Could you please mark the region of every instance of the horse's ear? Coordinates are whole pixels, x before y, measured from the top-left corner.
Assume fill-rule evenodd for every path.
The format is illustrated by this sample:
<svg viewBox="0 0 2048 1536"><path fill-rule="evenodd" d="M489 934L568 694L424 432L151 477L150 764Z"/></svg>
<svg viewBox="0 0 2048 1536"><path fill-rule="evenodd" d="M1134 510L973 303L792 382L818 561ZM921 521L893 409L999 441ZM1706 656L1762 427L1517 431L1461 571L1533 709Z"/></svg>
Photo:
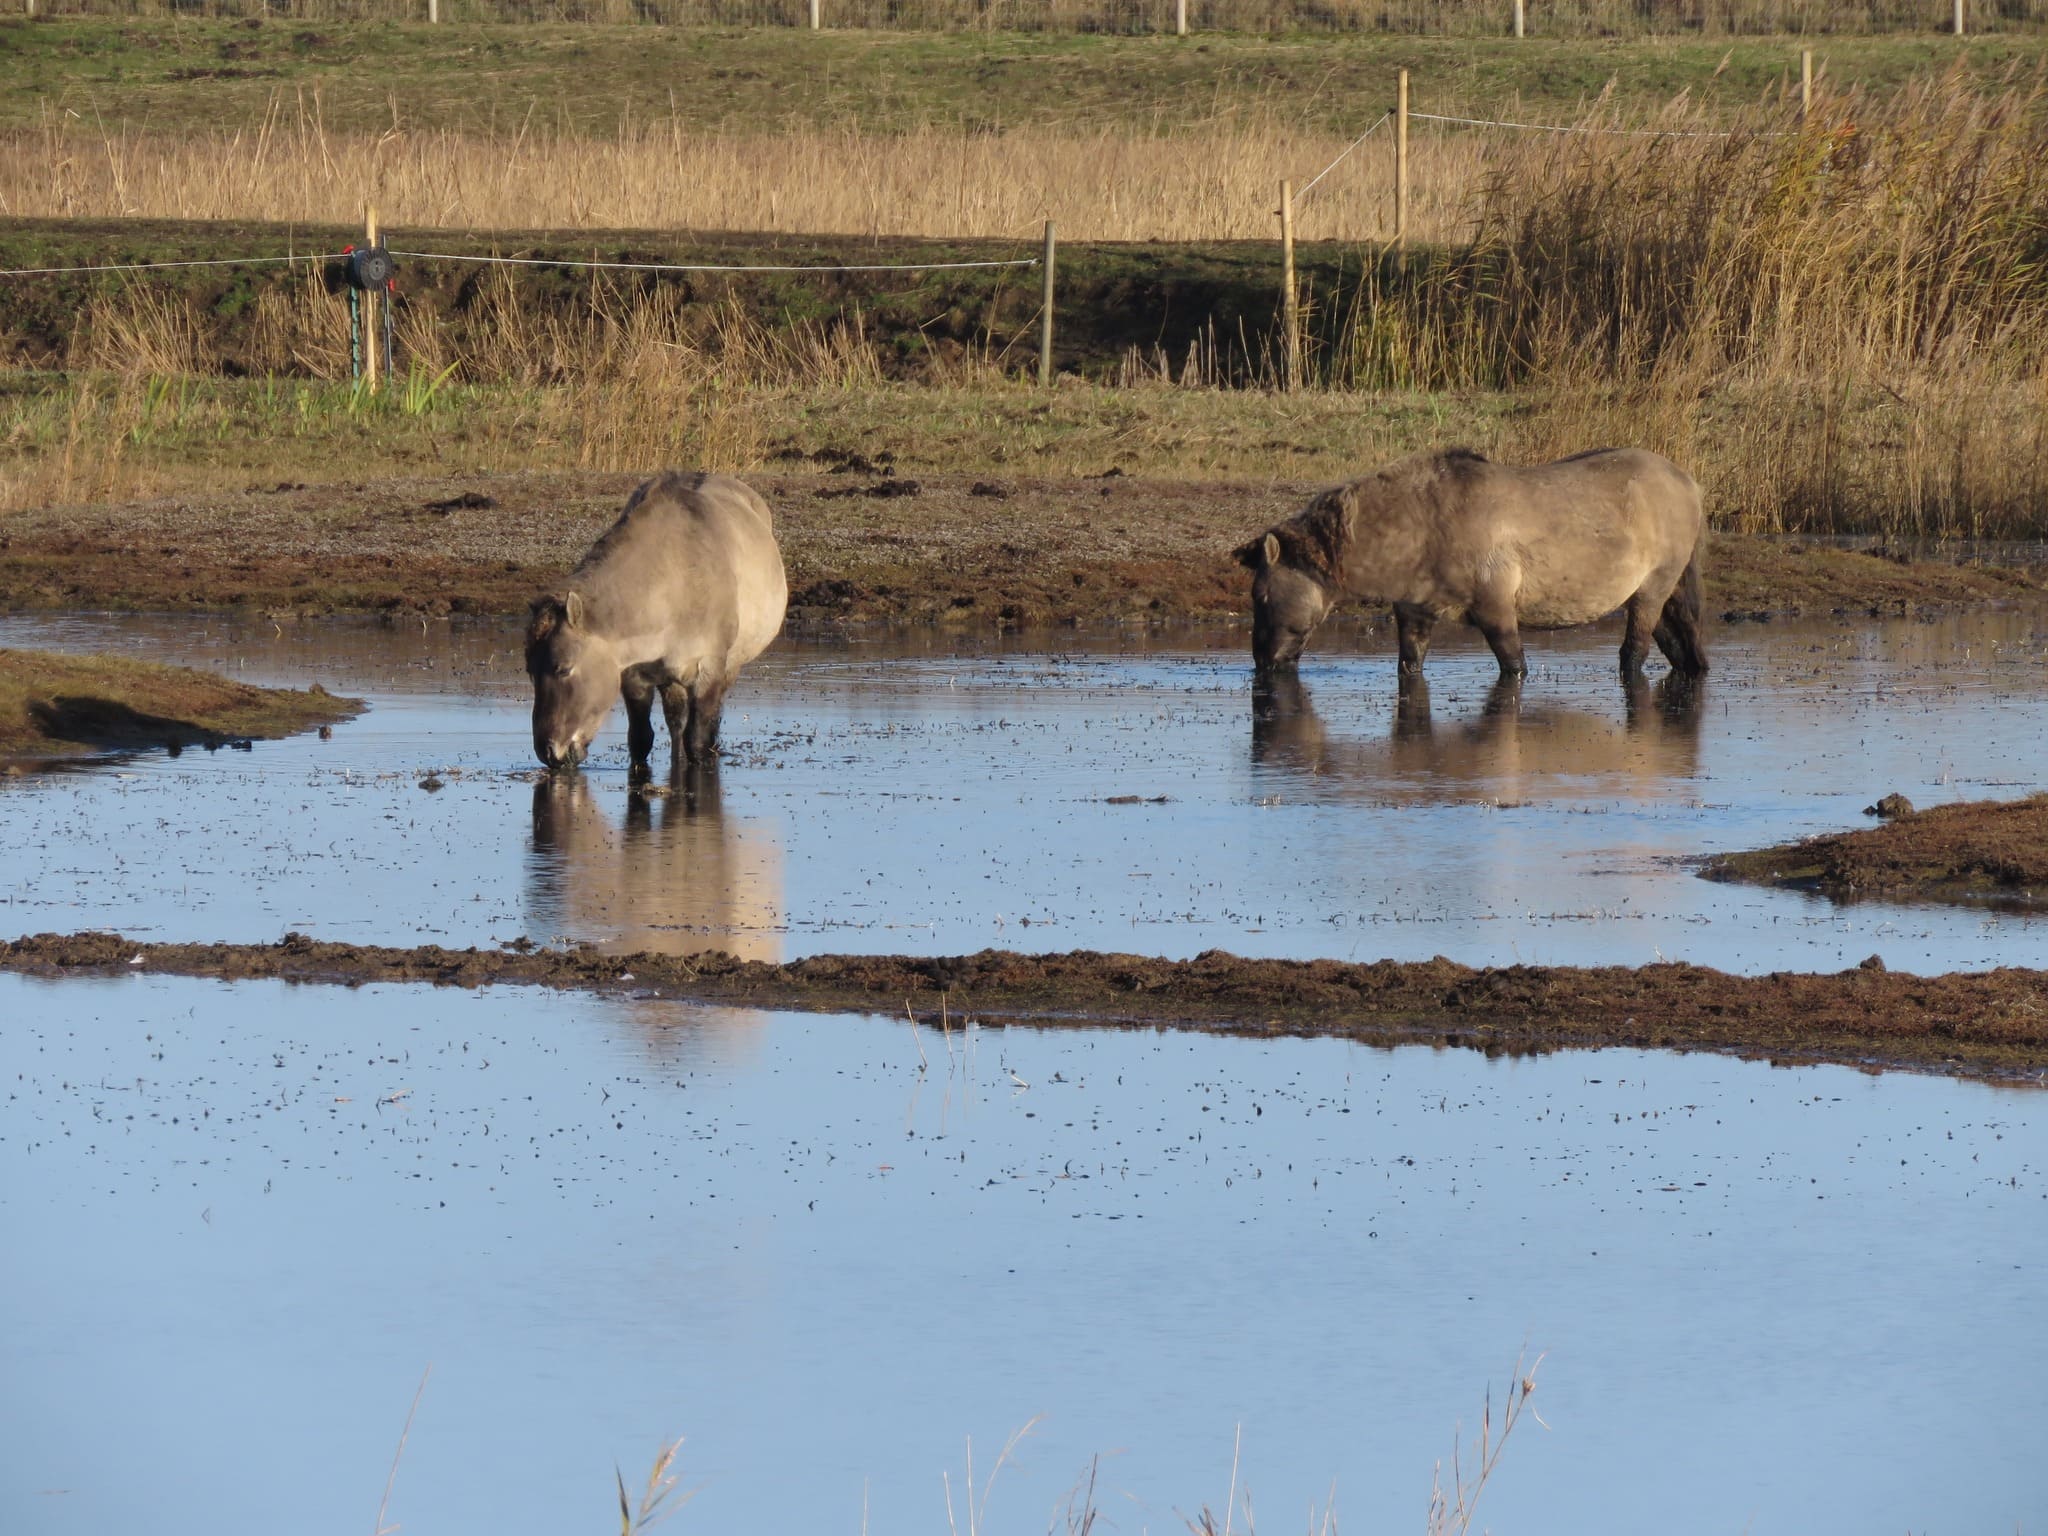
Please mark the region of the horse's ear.
<svg viewBox="0 0 2048 1536"><path fill-rule="evenodd" d="M586 614L584 600L579 592L571 590L563 601L563 611L565 624L572 629L582 627Z"/></svg>
<svg viewBox="0 0 2048 1536"><path fill-rule="evenodd" d="M530 609L529 624L526 637L528 645L538 644L546 639L563 623L565 616L562 600L552 596L544 596L534 600Z"/></svg>
<svg viewBox="0 0 2048 1536"><path fill-rule="evenodd" d="M1271 564L1277 558L1278 542L1270 532L1245 543L1233 552L1234 559L1243 566L1254 571Z"/></svg>

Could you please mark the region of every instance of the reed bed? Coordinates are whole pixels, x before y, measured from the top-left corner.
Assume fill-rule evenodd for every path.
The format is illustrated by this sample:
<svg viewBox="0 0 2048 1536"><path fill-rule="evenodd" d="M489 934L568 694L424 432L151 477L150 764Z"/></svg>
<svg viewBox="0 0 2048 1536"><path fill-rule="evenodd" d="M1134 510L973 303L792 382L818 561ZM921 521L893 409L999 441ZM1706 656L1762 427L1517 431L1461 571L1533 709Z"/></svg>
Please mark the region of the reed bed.
<svg viewBox="0 0 2048 1536"><path fill-rule="evenodd" d="M870 134L855 124L767 133L700 132L675 119L623 123L609 135L567 134L539 125L491 136L445 131L327 132L314 102L278 102L256 130L174 137L128 128L85 134L49 118L36 130L0 135L0 214L52 218L143 218L348 223L374 203L390 228L731 230L872 237L1028 237L1052 217L1067 240L1137 242L1276 238L1279 181L1307 182L1352 142L1266 118L1209 121L1175 133L1025 128L995 135L934 127L901 134ZM1469 236L1475 195L1502 160L1528 147L1499 135L1417 133L1413 146L1411 219L1417 239L1443 241ZM1392 137L1384 129L1344 161L1301 205L1299 238L1368 241L1391 231Z"/></svg>
<svg viewBox="0 0 2048 1536"><path fill-rule="evenodd" d="M1950 0L1527 0L1529 30L1552 36L1752 35L1932 32L1950 27ZM1134 34L1171 33L1175 26L1175 0L821 0L825 26L912 31L963 30ZM1416 35L1501 36L1511 31L1513 0L1186 0L1190 30L1265 33L1381 32ZM505 22L564 22L719 27L808 25L808 0L442 0L443 18ZM422 0L38 0L42 14L155 17L260 15L316 22L425 20ZM1975 30L2017 30L2042 24L2039 0L1968 0L1968 23Z"/></svg>

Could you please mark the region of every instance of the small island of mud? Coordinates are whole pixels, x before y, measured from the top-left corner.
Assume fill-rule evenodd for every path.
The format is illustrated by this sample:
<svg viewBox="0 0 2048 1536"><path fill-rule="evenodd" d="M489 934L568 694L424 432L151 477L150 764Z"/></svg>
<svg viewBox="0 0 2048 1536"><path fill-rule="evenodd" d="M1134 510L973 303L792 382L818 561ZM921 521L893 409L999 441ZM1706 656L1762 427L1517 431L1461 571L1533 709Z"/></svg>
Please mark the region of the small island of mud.
<svg viewBox="0 0 2048 1536"><path fill-rule="evenodd" d="M317 685L306 691L257 687L203 671L114 656L0 649L0 765L9 771L109 752L244 745L256 739L273 739L351 718L362 710L362 701L331 695Z"/></svg>
<svg viewBox="0 0 2048 1536"><path fill-rule="evenodd" d="M2008 906L2048 907L2048 793L2013 801L1973 801L1903 814L1876 826L1811 838L1800 843L1714 857L1702 869L1707 878L1812 890L1841 901L1870 898L1984 902Z"/></svg>
<svg viewBox="0 0 2048 1536"><path fill-rule="evenodd" d="M1788 1064L1826 1062L2033 1081L2048 1067L2048 970L2012 969L1931 977L1890 972L1876 959L1842 972L1740 976L1679 962L1640 967L1467 967L1442 958L1420 963L1246 959L1215 950L1185 961L1086 951L1037 955L992 950L952 957L821 955L777 965L716 952L682 956L536 947L524 941L499 950L354 945L290 934L277 944L156 943L91 932L36 935L0 944L0 970L48 977L162 974L336 984L520 985L637 999L673 999L744 1007L903 1014L929 1026L967 1018L1055 1027L1191 1028L1260 1036L1340 1037L1375 1045L1426 1044L1508 1055L1607 1046L1724 1053Z"/></svg>

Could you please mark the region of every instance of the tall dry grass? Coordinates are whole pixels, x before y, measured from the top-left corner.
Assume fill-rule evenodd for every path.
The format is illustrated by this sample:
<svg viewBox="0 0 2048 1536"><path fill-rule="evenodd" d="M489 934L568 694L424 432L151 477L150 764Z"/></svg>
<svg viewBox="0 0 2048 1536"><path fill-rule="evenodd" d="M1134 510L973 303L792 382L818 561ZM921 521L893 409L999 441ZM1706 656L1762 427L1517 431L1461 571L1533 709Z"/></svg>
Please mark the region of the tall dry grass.
<svg viewBox="0 0 2048 1536"><path fill-rule="evenodd" d="M743 230L844 236L1028 237L1052 217L1067 240L1168 241L1276 238L1279 181L1304 183L1346 150L1350 139L1307 131L1273 116L1232 117L1150 135L1115 127L982 134L934 127L902 134L870 134L855 124L763 134L695 131L677 118L624 121L608 135L569 134L532 121L492 136L397 126L378 135L326 131L316 98L279 99L256 130L173 137L130 127L84 132L50 114L37 129L0 135L0 215L54 218L132 217L349 224L374 203L390 228ZM1413 230L1420 240L1454 240L1468 235L1475 193L1500 161L1527 148L1518 138L1417 132L1413 148ZM1391 223L1392 139L1384 130L1348 157L1300 206L1300 239L1380 239Z"/></svg>
<svg viewBox="0 0 2048 1536"><path fill-rule="evenodd" d="M1431 388L1538 388L1579 408L1551 413L1557 429L1579 414L1614 423L1615 430L1577 436L1656 443L1687 459L1740 467L1723 488L1736 522L1761 527L1836 527L1860 517L1929 533L1985 535L2041 526L2048 473L2048 115L2038 83L1979 98L1929 79L1882 101L1853 96L1826 102L1796 131L1757 127L1722 138L1558 137L1537 145L1488 181L1473 208L1474 238L1424 257L1397 281L1383 266L1366 274L1320 360L1335 383Z"/></svg>
<svg viewBox="0 0 2048 1536"><path fill-rule="evenodd" d="M1542 36L1922 32L1946 29L1952 12L1946 0L1528 0L1529 27ZM932 31L963 30L1140 34L1173 31L1175 0L823 0L824 23L830 27ZM1511 28L1512 0L1187 0L1191 30L1263 33L1336 32L1501 36ZM443 17L474 21L797 27L808 25L808 0L442 0ZM425 19L422 0L40 0L43 13L152 17L261 15L322 22ZM2026 28L2043 20L2038 0L1969 0L1969 24L1978 31Z"/></svg>

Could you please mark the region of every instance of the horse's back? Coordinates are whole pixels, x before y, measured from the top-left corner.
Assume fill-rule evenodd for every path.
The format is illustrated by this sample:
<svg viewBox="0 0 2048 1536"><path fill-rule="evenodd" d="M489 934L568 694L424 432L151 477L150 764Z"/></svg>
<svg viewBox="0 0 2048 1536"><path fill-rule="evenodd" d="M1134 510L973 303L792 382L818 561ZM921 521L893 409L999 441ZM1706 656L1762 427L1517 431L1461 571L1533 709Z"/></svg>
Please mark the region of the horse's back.
<svg viewBox="0 0 2048 1536"><path fill-rule="evenodd" d="M666 652L696 650L729 674L765 649L780 630L787 603L786 579L770 508L758 492L738 478L710 473L669 471L637 487L617 522L596 544L578 571L578 584L593 588L615 629L637 636L658 637Z"/></svg>
<svg viewBox="0 0 2048 1536"><path fill-rule="evenodd" d="M1469 518L1497 548L1496 561L1513 561L1517 574L1520 621L1529 628L1569 627L1613 612L1643 587L1675 581L1698 545L1703 523L1699 489L1689 474L1664 456L1642 449L1594 449L1547 464L1524 467L1489 464L1471 479L1465 502Z"/></svg>

